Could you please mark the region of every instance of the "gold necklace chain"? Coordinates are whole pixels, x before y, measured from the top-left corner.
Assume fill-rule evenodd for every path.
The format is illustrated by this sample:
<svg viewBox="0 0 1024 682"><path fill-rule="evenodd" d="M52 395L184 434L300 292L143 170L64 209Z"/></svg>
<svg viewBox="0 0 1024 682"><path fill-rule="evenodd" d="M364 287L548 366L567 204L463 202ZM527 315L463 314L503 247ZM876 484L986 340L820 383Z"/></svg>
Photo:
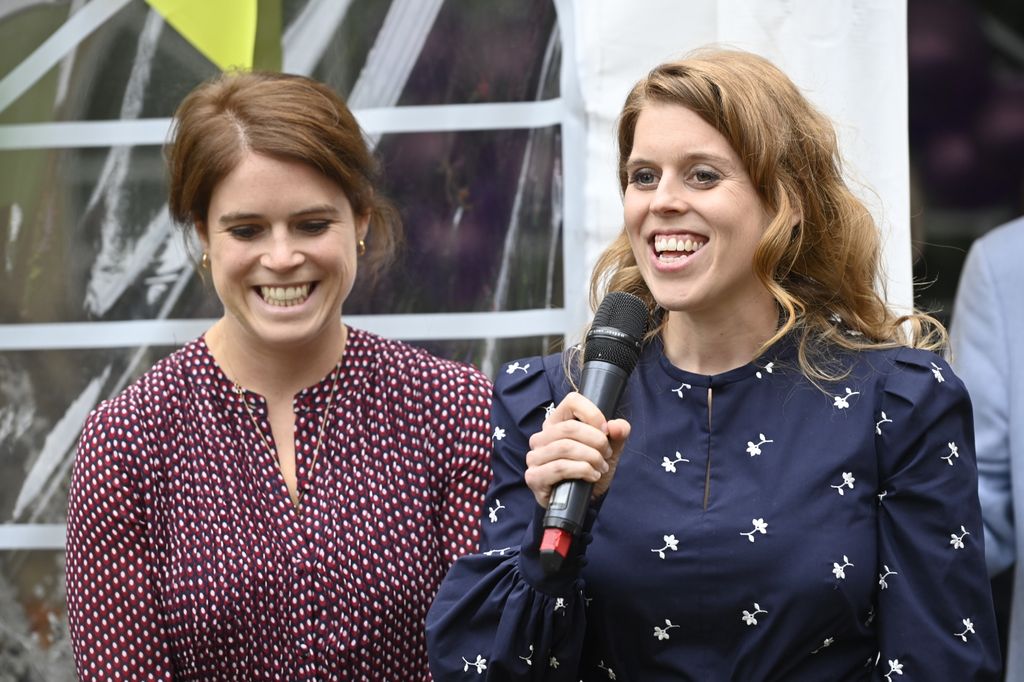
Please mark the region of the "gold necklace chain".
<svg viewBox="0 0 1024 682"><path fill-rule="evenodd" d="M323 439L323 435L335 394L337 390L340 376L340 362L334 366L334 376L331 389L326 402L320 424L309 470L309 478L312 479L313 474ZM276 460L283 476L279 457L275 457L273 449L258 422L244 394L245 389L237 382L233 382L234 388L250 419L254 429L260 437L269 455ZM300 508L302 499L309 486L309 483L299 491L298 486L298 468L296 464L296 498L293 506L297 512Z"/></svg>

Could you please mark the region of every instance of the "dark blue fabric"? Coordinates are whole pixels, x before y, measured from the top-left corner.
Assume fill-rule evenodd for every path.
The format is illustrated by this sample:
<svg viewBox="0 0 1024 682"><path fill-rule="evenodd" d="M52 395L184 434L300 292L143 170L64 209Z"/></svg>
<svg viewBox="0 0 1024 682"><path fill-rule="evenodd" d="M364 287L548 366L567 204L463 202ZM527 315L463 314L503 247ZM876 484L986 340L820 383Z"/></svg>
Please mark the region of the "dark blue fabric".
<svg viewBox="0 0 1024 682"><path fill-rule="evenodd" d="M999 654L979 516L970 400L962 383L938 355L907 348L846 354L836 358L850 373L841 381L815 386L798 371L794 347L783 341L752 364L712 377L683 372L666 361L659 342L648 344L626 390L620 410L633 427L610 490L592 512L582 555L560 577L544 577L536 552L542 513L523 480L529 436L541 428L546 408L559 402L568 390L561 356L526 358L505 366L495 384L493 480L487 498L481 554L459 558L444 582L426 623L432 672L436 680L817 680L997 680Z"/></svg>

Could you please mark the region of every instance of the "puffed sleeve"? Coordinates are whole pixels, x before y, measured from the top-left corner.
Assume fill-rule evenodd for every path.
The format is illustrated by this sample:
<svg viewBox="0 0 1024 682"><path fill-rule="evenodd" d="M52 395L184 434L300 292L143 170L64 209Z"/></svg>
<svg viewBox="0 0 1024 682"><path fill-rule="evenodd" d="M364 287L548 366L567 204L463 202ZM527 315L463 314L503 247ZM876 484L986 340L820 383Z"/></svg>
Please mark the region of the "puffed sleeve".
<svg viewBox="0 0 1024 682"><path fill-rule="evenodd" d="M558 356L526 358L503 367L496 382L492 403L493 479L487 494L481 553L460 558L448 573L427 617L427 636L431 671L436 681L465 680L467 672L478 672L483 680L578 680L576 669L584 639L585 617L578 572L584 558L577 552L560 575L546 577L540 565L538 552L543 512L523 480L529 436L541 429L546 409L560 401L567 391Z"/></svg>
<svg viewBox="0 0 1024 682"><path fill-rule="evenodd" d="M979 493L985 530L986 559L990 575L998 574L1014 563L1016 556L1010 469L1010 383L1005 368L1010 366L1010 341L989 263L980 241L968 254L957 291L953 324L951 328L953 356L956 369L970 392L973 405L979 480Z"/></svg>
<svg viewBox="0 0 1024 682"><path fill-rule="evenodd" d="M451 406L445 420L454 426L445 437L449 439L446 458L447 474L440 491L441 498L438 504L438 524L441 535L444 566L448 567L460 556L477 551L480 539L479 519L489 479L490 436L489 404L492 384L480 371L459 365L451 397Z"/></svg>
<svg viewBox="0 0 1024 682"><path fill-rule="evenodd" d="M137 414L122 396L97 408L88 418L80 438L69 493L67 536L67 599L69 624L78 676L82 681L120 679L173 680L173 672L158 615L158 597L152 579L156 567L148 548L143 500L133 463L146 450L144 431Z"/></svg>
<svg viewBox="0 0 1024 682"><path fill-rule="evenodd" d="M896 357L895 367L885 381L876 431L879 463L878 566L880 579L876 619L880 656L877 667L879 680L912 679L940 681L998 680L1000 654L991 594L984 562L984 543L977 488L971 404L965 387L941 357L920 350L902 349Z"/></svg>

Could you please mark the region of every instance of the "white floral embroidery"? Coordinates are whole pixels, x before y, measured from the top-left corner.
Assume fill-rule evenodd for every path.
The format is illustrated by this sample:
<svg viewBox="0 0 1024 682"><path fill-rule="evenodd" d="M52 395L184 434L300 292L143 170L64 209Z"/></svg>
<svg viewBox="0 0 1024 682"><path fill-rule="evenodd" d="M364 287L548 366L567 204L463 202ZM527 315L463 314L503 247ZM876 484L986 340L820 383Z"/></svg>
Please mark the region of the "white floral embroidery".
<svg viewBox="0 0 1024 682"><path fill-rule="evenodd" d="M773 369L774 363L770 362L764 366L763 370L769 374L773 374ZM756 378L761 379L762 375L760 370L755 373Z"/></svg>
<svg viewBox="0 0 1024 682"><path fill-rule="evenodd" d="M889 671L884 675L887 681L888 680L891 682L891 675L894 674L903 675L903 665L896 659L887 660L890 667Z"/></svg>
<svg viewBox="0 0 1024 682"><path fill-rule="evenodd" d="M688 390L693 387L689 384L685 383L681 383L679 387L671 390L671 392L675 393L680 399L684 399L684 389Z"/></svg>
<svg viewBox="0 0 1024 682"><path fill-rule="evenodd" d="M970 534L962 524L959 530L961 530L961 534L952 533L950 543L956 551L965 547L964 538Z"/></svg>
<svg viewBox="0 0 1024 682"><path fill-rule="evenodd" d="M552 656L551 656L549 660L549 665L551 668L556 669L559 667L560 663L556 657Z"/></svg>
<svg viewBox="0 0 1024 682"><path fill-rule="evenodd" d="M852 391L849 387L845 387L846 394L843 396L834 396L834 407L841 409L849 408L849 399L861 393L858 391Z"/></svg>
<svg viewBox="0 0 1024 682"><path fill-rule="evenodd" d="M487 667L486 665L487 661L478 654L475 661L468 661L465 657L461 657L465 664L464 667L464 671L468 672L471 666L475 667L477 674L482 674Z"/></svg>
<svg viewBox="0 0 1024 682"><path fill-rule="evenodd" d="M881 590L887 589L888 585L885 579L893 575L898 575L898 572L892 571L887 565L883 565L884 573L879 573L879 585Z"/></svg>
<svg viewBox="0 0 1024 682"><path fill-rule="evenodd" d="M488 507L488 514L490 523L496 523L498 519L497 518L497 512L502 509L507 508L501 504L500 499L495 498L495 507Z"/></svg>
<svg viewBox="0 0 1024 682"><path fill-rule="evenodd" d="M674 624L668 619L666 619L664 628L654 626L654 636L660 641L671 639L667 631L681 626Z"/></svg>
<svg viewBox="0 0 1024 682"><path fill-rule="evenodd" d="M881 425L884 423L893 423L891 419L888 419L886 414L883 410L880 414L881 419L877 422L875 427L877 436L882 434Z"/></svg>
<svg viewBox="0 0 1024 682"><path fill-rule="evenodd" d="M885 496L888 494L887 490L882 490L881 492L877 494L878 502L880 504Z"/></svg>
<svg viewBox="0 0 1024 682"><path fill-rule="evenodd" d="M849 328L845 330L846 334L850 336L857 337L863 336L862 332L855 329Z"/></svg>
<svg viewBox="0 0 1024 682"><path fill-rule="evenodd" d="M835 488L840 496L844 495L844 487L848 487L853 491L855 480L852 472L843 472L842 475L843 482L838 485L830 485L830 487Z"/></svg>
<svg viewBox="0 0 1024 682"><path fill-rule="evenodd" d="M761 454L761 446L775 441L767 439L763 433L758 434L760 441L756 444L751 441L748 441L746 451L751 457L756 456Z"/></svg>
<svg viewBox="0 0 1024 682"><path fill-rule="evenodd" d="M495 427L494 432L492 438L497 441L502 440L506 436L506 432L503 428L499 427Z"/></svg>
<svg viewBox="0 0 1024 682"><path fill-rule="evenodd" d="M661 465L667 473L677 473L676 464L681 463L689 463L690 460L682 457L680 451L675 452L676 459L670 460L667 456L663 458L663 461Z"/></svg>
<svg viewBox="0 0 1024 682"><path fill-rule="evenodd" d="M829 320L836 324L841 324L842 322L842 318L836 313L832 313L829 318Z"/></svg>
<svg viewBox="0 0 1024 682"><path fill-rule="evenodd" d="M827 648L835 642L834 637L827 637L818 648L811 652L812 655L817 653L823 649Z"/></svg>
<svg viewBox="0 0 1024 682"><path fill-rule="evenodd" d="M515 371L519 370L523 371L524 374L528 373L529 368L531 364L520 365L518 361L512 363L508 366L505 371L508 375L514 374Z"/></svg>
<svg viewBox="0 0 1024 682"><path fill-rule="evenodd" d="M528 666L532 666L532 658L534 651L534 646L530 644L529 649L529 654L526 656L518 656L521 660L525 661Z"/></svg>
<svg viewBox="0 0 1024 682"><path fill-rule="evenodd" d="M756 616L760 614L764 614L767 615L767 611L762 609L756 601L753 605L755 611L751 612L746 610L743 610L741 618L744 623L749 626L756 626L758 623Z"/></svg>
<svg viewBox="0 0 1024 682"><path fill-rule="evenodd" d="M951 466L953 466L953 458L959 458L959 454L958 447L955 442L950 442L946 444L950 450L950 454L942 457L941 459L945 460Z"/></svg>
<svg viewBox="0 0 1024 682"><path fill-rule="evenodd" d="M609 666L605 665L602 659L598 664L598 668L606 671L608 679L613 680L617 679L613 669Z"/></svg>
<svg viewBox="0 0 1024 682"><path fill-rule="evenodd" d="M545 413L545 419L549 418L554 411L555 410L555 406L554 402L553 402L544 407Z"/></svg>
<svg viewBox="0 0 1024 682"><path fill-rule="evenodd" d="M966 618L961 620L965 628L962 632L958 633L954 633L954 636L960 637L964 643L968 641L967 634L975 634L974 626L970 618Z"/></svg>
<svg viewBox="0 0 1024 682"><path fill-rule="evenodd" d="M489 550L482 553L487 556L497 555L501 555L503 556L505 552L509 551L513 548L509 547L504 548L496 549Z"/></svg>
<svg viewBox="0 0 1024 682"><path fill-rule="evenodd" d="M845 568L854 566L849 560L847 556L843 555L843 563L842 567L838 562L834 562L832 571L837 579L845 579Z"/></svg>
<svg viewBox="0 0 1024 682"><path fill-rule="evenodd" d="M766 534L767 524L762 518L757 518L752 520L753 530L748 532L741 532L740 534L747 537L750 542L755 542L754 533Z"/></svg>
<svg viewBox="0 0 1024 682"><path fill-rule="evenodd" d="M556 612L560 610L565 611L566 607L565 599L560 597L556 599L555 605L553 610Z"/></svg>
<svg viewBox="0 0 1024 682"><path fill-rule="evenodd" d="M936 379L938 383L943 383L945 380L942 374L943 369L932 361L931 365L933 369L931 370L935 379Z"/></svg>
<svg viewBox="0 0 1024 682"><path fill-rule="evenodd" d="M664 546L659 549L651 549L650 551L658 554L660 559L665 559L665 550L670 550L674 551L678 549L678 541L674 535L663 535Z"/></svg>

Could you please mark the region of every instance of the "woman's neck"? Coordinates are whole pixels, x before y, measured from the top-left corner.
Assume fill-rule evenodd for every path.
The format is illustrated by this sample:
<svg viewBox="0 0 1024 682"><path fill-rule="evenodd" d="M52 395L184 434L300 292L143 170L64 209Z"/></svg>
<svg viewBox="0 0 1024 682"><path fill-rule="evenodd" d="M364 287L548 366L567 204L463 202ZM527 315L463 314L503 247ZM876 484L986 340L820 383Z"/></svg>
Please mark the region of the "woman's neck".
<svg viewBox="0 0 1024 682"><path fill-rule="evenodd" d="M762 345L776 333L778 326L778 313L773 305L752 316L739 316L732 313L720 315L712 313L696 315L685 312L667 312L668 317L662 336L666 357L675 367L698 374L715 375L748 364L756 358Z"/></svg>
<svg viewBox="0 0 1024 682"><path fill-rule="evenodd" d="M347 328L339 322L338 327L301 346L276 346L260 343L222 317L205 335L205 341L214 358L232 381L267 398L291 398L300 391L321 381L340 360L347 341Z"/></svg>

